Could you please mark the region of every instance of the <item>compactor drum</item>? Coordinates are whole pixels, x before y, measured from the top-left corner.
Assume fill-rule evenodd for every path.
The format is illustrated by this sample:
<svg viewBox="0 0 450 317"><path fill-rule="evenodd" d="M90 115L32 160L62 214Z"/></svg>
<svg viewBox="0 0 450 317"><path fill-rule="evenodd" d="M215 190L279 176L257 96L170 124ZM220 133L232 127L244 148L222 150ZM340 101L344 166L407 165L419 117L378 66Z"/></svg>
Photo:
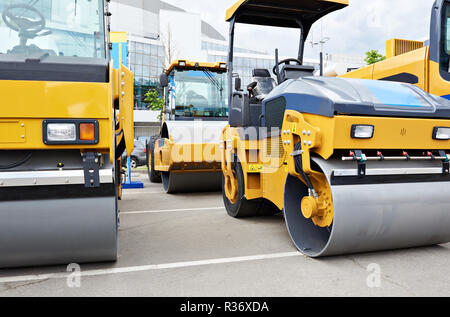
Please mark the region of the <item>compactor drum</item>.
<svg viewBox="0 0 450 317"><path fill-rule="evenodd" d="M0 114L0 267L12 267L116 260L118 245L118 212L117 199L120 188L120 156L125 149L130 154L133 148L133 74L121 65L115 70L109 62L108 6L105 0L79 0L69 6L58 0L47 1L45 6L40 2L0 0L0 11L3 22L0 26L0 93L3 99Z"/></svg>
<svg viewBox="0 0 450 317"><path fill-rule="evenodd" d="M313 68L303 65L303 47L301 46L298 58L278 61L277 53L274 73L277 77L277 86L262 98L252 98L254 88L260 85L258 81L249 85L248 93L241 90L239 80L235 80L235 90L230 90L229 125L223 131L223 156L222 161L224 202L229 215L235 217L244 217L272 214L282 211L292 240L297 248L306 255L314 257L438 244L450 242L450 188L450 154L450 104L448 100L430 94L411 84L355 79L312 77ZM233 45L234 23L244 23L286 27L299 27L302 31L300 43L304 42L312 23L325 14L343 8L347 1L305 1L301 3L285 0L270 4L262 0L241 0L228 11L228 19L231 23L231 39ZM233 50L231 45L229 67L232 73Z"/></svg>

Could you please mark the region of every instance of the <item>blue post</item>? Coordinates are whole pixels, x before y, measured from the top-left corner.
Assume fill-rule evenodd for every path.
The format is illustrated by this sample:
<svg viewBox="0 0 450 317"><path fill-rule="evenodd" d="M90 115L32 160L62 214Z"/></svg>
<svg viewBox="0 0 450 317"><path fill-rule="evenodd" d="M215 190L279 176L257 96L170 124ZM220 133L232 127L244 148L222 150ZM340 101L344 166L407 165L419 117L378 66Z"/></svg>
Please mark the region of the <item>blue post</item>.
<svg viewBox="0 0 450 317"><path fill-rule="evenodd" d="M122 183L122 188L127 189L137 189L144 188L144 184L141 182L133 182L131 179L131 159L129 156L127 159L127 179L125 183L123 185Z"/></svg>
<svg viewBox="0 0 450 317"><path fill-rule="evenodd" d="M127 159L127 179L126 184L131 184L131 159L129 156Z"/></svg>

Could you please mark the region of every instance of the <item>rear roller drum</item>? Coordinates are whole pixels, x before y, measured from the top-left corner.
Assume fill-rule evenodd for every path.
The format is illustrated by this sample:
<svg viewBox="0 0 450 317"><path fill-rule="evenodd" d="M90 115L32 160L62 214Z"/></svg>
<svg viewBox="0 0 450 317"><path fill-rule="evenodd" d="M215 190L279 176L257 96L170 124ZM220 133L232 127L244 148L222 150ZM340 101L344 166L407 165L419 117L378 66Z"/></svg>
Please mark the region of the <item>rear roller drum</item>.
<svg viewBox="0 0 450 317"><path fill-rule="evenodd" d="M270 216L280 212L273 204L264 199L247 200L245 197L244 182L244 177L241 164L239 162L235 165L233 173L234 177L227 179L222 175L222 190L224 203L228 214L232 217L236 218L240 218L260 216Z"/></svg>
<svg viewBox="0 0 450 317"><path fill-rule="evenodd" d="M152 137L148 143L147 144L147 165L148 175L150 182L155 183L161 183L162 179L161 174L161 172L156 171L154 165L154 152L155 144L157 137Z"/></svg>

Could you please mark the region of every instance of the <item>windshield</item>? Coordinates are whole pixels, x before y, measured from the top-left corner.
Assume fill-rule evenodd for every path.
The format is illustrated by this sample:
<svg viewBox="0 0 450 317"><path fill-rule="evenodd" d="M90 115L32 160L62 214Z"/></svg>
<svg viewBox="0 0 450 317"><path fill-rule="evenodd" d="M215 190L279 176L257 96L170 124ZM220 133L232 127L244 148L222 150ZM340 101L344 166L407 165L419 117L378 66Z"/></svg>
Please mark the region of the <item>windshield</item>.
<svg viewBox="0 0 450 317"><path fill-rule="evenodd" d="M449 67L450 45L450 5L446 4L444 8L444 14L442 26L442 40L441 49L442 51L440 65L441 63L441 69L446 70L444 71L449 71Z"/></svg>
<svg viewBox="0 0 450 317"><path fill-rule="evenodd" d="M64 56L98 58L106 58L103 12L103 0L0 0L0 53L5 54L31 56L47 54L51 56Z"/></svg>
<svg viewBox="0 0 450 317"><path fill-rule="evenodd" d="M227 77L226 73L214 73L207 69L201 70L182 71L176 70L173 76L171 76L171 84L170 95L172 100L171 104L175 105L175 116L184 117L228 117Z"/></svg>

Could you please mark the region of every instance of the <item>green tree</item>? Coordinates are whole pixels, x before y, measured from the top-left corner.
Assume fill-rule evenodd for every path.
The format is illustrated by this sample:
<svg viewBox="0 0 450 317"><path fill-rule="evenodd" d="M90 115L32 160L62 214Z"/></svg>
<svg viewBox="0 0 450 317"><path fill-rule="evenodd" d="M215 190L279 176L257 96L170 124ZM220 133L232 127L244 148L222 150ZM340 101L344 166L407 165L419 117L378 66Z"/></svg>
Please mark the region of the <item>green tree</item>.
<svg viewBox="0 0 450 317"><path fill-rule="evenodd" d="M162 117L162 113L164 106L165 102L164 98L161 93L156 89L150 89L145 95L145 97L144 101L148 104L147 108L150 110L155 111L160 111L160 113L158 117L161 121Z"/></svg>
<svg viewBox="0 0 450 317"><path fill-rule="evenodd" d="M386 56L383 55L378 52L378 50L371 50L367 52L366 53L366 58L363 60L369 65L371 65L380 61L382 61L386 59Z"/></svg>

